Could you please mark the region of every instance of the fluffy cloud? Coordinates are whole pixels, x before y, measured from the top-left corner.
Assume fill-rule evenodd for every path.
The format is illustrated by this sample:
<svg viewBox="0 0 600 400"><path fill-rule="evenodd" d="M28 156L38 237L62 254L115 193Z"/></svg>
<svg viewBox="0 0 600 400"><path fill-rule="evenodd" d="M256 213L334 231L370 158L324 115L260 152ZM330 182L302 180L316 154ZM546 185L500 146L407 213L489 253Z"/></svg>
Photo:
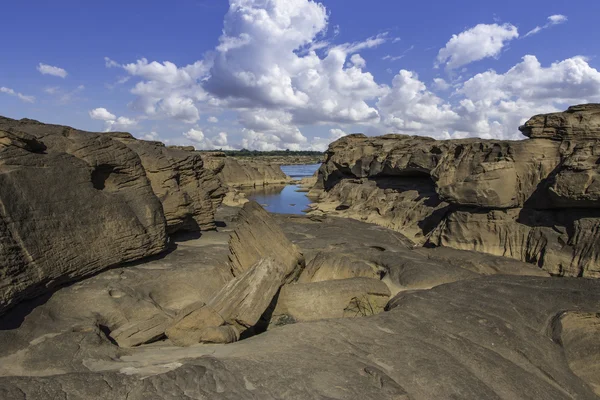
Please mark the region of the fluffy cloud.
<svg viewBox="0 0 600 400"><path fill-rule="evenodd" d="M92 119L104 121L105 123L105 131L115 131L131 129L137 125L137 121L133 119L121 116L122 117L118 117L110 112L105 108L97 108L89 111L89 115Z"/></svg>
<svg viewBox="0 0 600 400"><path fill-rule="evenodd" d="M434 87L438 90L444 91L449 89L452 86L442 78L434 78L433 83L434 81Z"/></svg>
<svg viewBox="0 0 600 400"><path fill-rule="evenodd" d="M419 80L416 73L402 69L393 79L391 91L379 99L377 105L382 115L384 125L400 133L423 134L437 137L440 130L460 118L452 109L449 104L445 104L443 100L428 90L425 84Z"/></svg>
<svg viewBox="0 0 600 400"><path fill-rule="evenodd" d="M506 73L500 74L493 70L478 74L465 82L456 92L464 97L461 103L461 113L465 121L471 122L462 129L470 129L473 135L484 133L494 137L511 138L521 137L516 128L532 115L540 113L556 111L570 104L600 101L600 72L590 66L584 57L575 57L554 63L547 67L543 67L534 55L526 55L522 62L509 69ZM491 126L489 121L495 121L499 124L496 130L485 128ZM484 128L477 130L476 125Z"/></svg>
<svg viewBox="0 0 600 400"><path fill-rule="evenodd" d="M437 58L437 65L441 65L445 64L447 69L455 69L473 62L490 57L497 57L507 42L519 37L517 28L513 25L509 24L497 25L499 24L480 24L472 28L457 35L453 35L444 48L440 49Z"/></svg>
<svg viewBox="0 0 600 400"><path fill-rule="evenodd" d="M189 123L197 123L201 112L229 109L238 111L238 120L242 127L243 140L262 148L293 148L307 145L307 139L299 130L298 126L325 123L374 123L379 121L379 111L371 105L387 91L387 86L376 83L373 75L364 71L367 61L357 52L378 46L393 39L384 33L357 42L334 45L325 39L329 17L324 6L312 0L230 0L230 8L225 17L223 33L216 50L203 60L181 68L169 61L160 62L141 59L129 64L122 64L105 57L106 68L123 68L131 77L141 79L130 91L137 97L130 105L133 109L156 119L170 118Z"/></svg>
<svg viewBox="0 0 600 400"><path fill-rule="evenodd" d="M244 126L243 133L244 138L243 147L250 148L255 145L261 148L270 150L281 149L299 149L301 145L307 144L308 140L292 122L293 117L290 113L283 111L260 109L241 111L239 114L239 123ZM265 140L267 143L260 143ZM247 144L252 142L252 145Z"/></svg>
<svg viewBox="0 0 600 400"><path fill-rule="evenodd" d="M402 133L424 135L440 138L460 138L476 136L486 138L518 139L523 137L516 128L534 114L558 111L570 104L590 102L600 102L600 72L590 66L584 57L575 57L554 63L546 67L542 66L535 56L528 55L519 63L504 73L500 73L490 70L476 75L464 82L459 84L451 97L455 102L444 100L429 91L414 72L402 70L395 76L391 90L377 104L382 116L382 124L375 127L376 134L391 131ZM445 81L433 80L436 87L448 87Z"/></svg>
<svg viewBox="0 0 600 400"><path fill-rule="evenodd" d="M66 70L62 68L45 64L41 63L40 62L37 68L37 69L41 74L46 75L50 75L62 78L65 79L68 74Z"/></svg>
<svg viewBox="0 0 600 400"><path fill-rule="evenodd" d="M524 37L527 37L535 34L540 32L541 30L549 28L553 26L561 24L567 22L568 18L567 17L563 15L557 14L558 15L553 15L548 17L547 19L548 21L545 25L541 26L537 26L526 34Z"/></svg>
<svg viewBox="0 0 600 400"><path fill-rule="evenodd" d="M207 100L207 97L199 81L206 75L207 71L203 61L198 61L184 67L179 67L173 63L168 61L161 63L155 61L151 62L144 58L138 60L134 63L121 65L113 60L106 58L106 67L121 67L132 76L142 79L131 89L131 93L137 96L132 104L132 108L154 118L170 118L188 123L195 123L201 117L196 103Z"/></svg>
<svg viewBox="0 0 600 400"><path fill-rule="evenodd" d="M295 124L327 122L351 123L378 120L378 111L366 103L383 93L383 87L377 84L371 74L362 70L366 63L357 51L378 46L388 40L385 34L369 38L365 41L334 46L325 45L328 49L323 57L318 56L314 47L318 42L318 36L324 32L328 21L327 12L321 4L306 0L230 0L230 9L225 18L225 27L205 88L227 107L243 109L274 109L291 115L290 123Z"/></svg>
<svg viewBox="0 0 600 400"><path fill-rule="evenodd" d="M496 102L502 100L507 100L517 97L523 100L536 102L571 103L600 100L600 72L590 66L584 57L576 57L553 63L548 67L543 67L534 55L526 55L522 61L503 74L499 74L493 70L478 74L464 83L459 92L474 101L487 101Z"/></svg>
<svg viewBox="0 0 600 400"><path fill-rule="evenodd" d="M197 128L192 128L183 134L184 137L193 143L194 147L199 150L208 150L220 148L223 149L232 149L228 144L228 140L227 133L223 132L218 133L215 137L208 138L201 129Z"/></svg>
<svg viewBox="0 0 600 400"><path fill-rule="evenodd" d="M227 133L223 132L220 132L217 136L213 138L213 140L214 144L220 147L223 147L228 145L228 140Z"/></svg>
<svg viewBox="0 0 600 400"><path fill-rule="evenodd" d="M121 64L105 57L106 67L123 70L135 85L130 89L135 98L130 107L152 119L173 119L177 121L196 125L201 115L218 115L225 110L236 112L239 129L221 133L212 125L181 129L186 132L178 138L201 149L241 147L263 150L286 149L325 149L330 142L345 134L345 128L360 126L370 133L394 132L425 135L441 138L482 137L519 138L518 125L535 113L555 111L570 103L600 101L600 80L598 71L590 66L585 58L575 57L543 67L534 56L526 56L523 61L503 73L490 70L468 78L452 76L451 80L434 78L430 89L413 71L401 70L394 76L391 85L379 83L367 69L368 49L399 41L385 33L352 43L333 44L336 34L328 36L328 13L323 5L313 0L230 0L222 34L216 49L201 60L182 67L168 61L152 61L142 58L132 63ZM518 29L512 24L480 24L452 37L437 55L437 64L451 71L479 60L499 56L507 43L519 37ZM117 116L104 109L96 109L95 118L105 121L108 129L137 124L136 120ZM307 126L335 127L322 137L307 138L300 129ZM565 22L567 17L554 14L541 29ZM383 57L390 61L397 60L415 47L411 46L401 55ZM206 122L217 125L218 118L210 116Z"/></svg>
<svg viewBox="0 0 600 400"><path fill-rule="evenodd" d="M108 111L106 108L97 108L90 111L89 110L89 115L92 119L105 121L114 120L116 119L116 116Z"/></svg>
<svg viewBox="0 0 600 400"><path fill-rule="evenodd" d="M334 128L329 130L329 135L324 138L318 137L320 136L314 137L310 142L310 146L306 149L316 151L324 151L328 149L329 144L348 134L343 130L338 128Z"/></svg>
<svg viewBox="0 0 600 400"><path fill-rule="evenodd" d="M10 88L4 87L0 87L0 93L4 93L9 95L14 96L27 103L34 103L35 101L35 97L33 96L25 95L21 93L17 92Z"/></svg>

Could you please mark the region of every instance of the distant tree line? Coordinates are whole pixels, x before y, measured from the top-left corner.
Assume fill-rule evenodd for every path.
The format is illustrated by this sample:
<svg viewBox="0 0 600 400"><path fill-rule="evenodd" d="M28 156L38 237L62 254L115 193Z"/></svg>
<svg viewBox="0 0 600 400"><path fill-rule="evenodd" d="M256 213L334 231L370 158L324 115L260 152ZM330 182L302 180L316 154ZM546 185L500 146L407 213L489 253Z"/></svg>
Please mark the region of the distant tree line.
<svg viewBox="0 0 600 400"><path fill-rule="evenodd" d="M213 151L220 151L224 153L228 156L237 157L247 157L270 156L321 156L325 154L323 152L315 151L292 151L288 149L284 150L264 151L250 150L243 148L239 150L210 150Z"/></svg>

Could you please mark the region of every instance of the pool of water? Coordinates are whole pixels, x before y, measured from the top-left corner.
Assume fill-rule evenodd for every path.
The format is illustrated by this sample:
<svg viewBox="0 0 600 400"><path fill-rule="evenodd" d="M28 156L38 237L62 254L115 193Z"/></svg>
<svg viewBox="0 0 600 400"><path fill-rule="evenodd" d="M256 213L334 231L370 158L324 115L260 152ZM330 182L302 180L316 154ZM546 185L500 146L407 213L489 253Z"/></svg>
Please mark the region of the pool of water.
<svg viewBox="0 0 600 400"><path fill-rule="evenodd" d="M248 199L256 201L264 207L267 211L276 213L297 214L302 214L303 212L312 201L307 197L305 192L298 192L299 186L293 185L277 186L271 185L259 188L244 190ZM321 164L313 164L309 165L293 165L281 166L282 171L294 179L299 180L303 178L312 176L319 168Z"/></svg>

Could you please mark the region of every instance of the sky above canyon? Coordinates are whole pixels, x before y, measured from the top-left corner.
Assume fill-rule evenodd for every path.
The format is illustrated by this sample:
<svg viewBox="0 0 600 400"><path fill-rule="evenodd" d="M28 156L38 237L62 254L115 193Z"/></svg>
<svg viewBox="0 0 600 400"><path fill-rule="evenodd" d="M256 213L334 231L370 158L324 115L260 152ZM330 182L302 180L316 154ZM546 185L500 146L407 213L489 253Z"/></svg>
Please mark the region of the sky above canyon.
<svg viewBox="0 0 600 400"><path fill-rule="evenodd" d="M600 101L600 23L600 1L512 0L493 2L467 0L406 2L389 0L233 0L121 1L83 2L79 0L31 1L3 2L0 41L4 55L0 64L0 114L12 118L28 118L95 131L127 131L139 138L205 149L325 149L328 143L348 133L360 132L370 135L397 133L430 136L438 139L471 137L521 139L518 126L534 114L564 110L568 105Z"/></svg>

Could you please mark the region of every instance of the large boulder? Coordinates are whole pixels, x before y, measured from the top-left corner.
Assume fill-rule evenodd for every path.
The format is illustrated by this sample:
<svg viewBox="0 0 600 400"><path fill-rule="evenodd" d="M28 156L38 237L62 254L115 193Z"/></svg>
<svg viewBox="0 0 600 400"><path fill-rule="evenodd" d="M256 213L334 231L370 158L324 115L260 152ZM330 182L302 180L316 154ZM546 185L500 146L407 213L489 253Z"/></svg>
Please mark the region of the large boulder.
<svg viewBox="0 0 600 400"><path fill-rule="evenodd" d="M228 343L238 340L241 334L257 324L283 285L297 280L304 268L305 261L297 246L291 243L277 223L257 202L249 202L243 207L238 216L235 230L231 234L229 242L231 271L235 278L230 281L209 301L194 308L182 311L167 329L166 334L173 343L182 346L187 346L199 343Z"/></svg>
<svg viewBox="0 0 600 400"><path fill-rule="evenodd" d="M383 312L391 293L386 284L377 279L360 277L354 278L287 285L282 288L277 300L277 304L271 316L271 326L275 327L295 322L303 322L335 318L353 318L374 315Z"/></svg>
<svg viewBox="0 0 600 400"><path fill-rule="evenodd" d="M90 275L108 267L159 253L166 248L167 238L161 204L153 193L138 156L119 142L97 135L67 135L47 140L40 140L14 130L0 133L3 143L0 148L0 262L2 266L0 278L0 313L23 299L34 297L60 285Z"/></svg>
<svg viewBox="0 0 600 400"><path fill-rule="evenodd" d="M180 346L187 346L199 343L230 343L238 340L241 333L255 326L283 284L288 272L283 266L270 259L263 259L247 270L241 275L230 281L226 285L208 304L202 305L192 311L186 310L166 329L166 334L173 343Z"/></svg>
<svg viewBox="0 0 600 400"><path fill-rule="evenodd" d="M290 242L273 218L254 200L244 205L238 216L237 225L229 240L231 269L234 276L239 276L264 258L271 258L278 264L282 265L286 271L285 282L295 281L305 265L304 257L300 252L297 246Z"/></svg>
<svg viewBox="0 0 600 400"><path fill-rule="evenodd" d="M45 124L29 119L16 120L0 117L0 202L3 206L0 216L0 258L3 262L0 278L0 313L23 299L37 296L60 285L97 272L106 268L159 253L167 248L167 234L182 230L198 231L215 228L214 214L226 192L214 173L204 168L202 159L197 153L178 149L169 149L160 143L137 140L127 133L98 133L82 131L66 126Z"/></svg>

